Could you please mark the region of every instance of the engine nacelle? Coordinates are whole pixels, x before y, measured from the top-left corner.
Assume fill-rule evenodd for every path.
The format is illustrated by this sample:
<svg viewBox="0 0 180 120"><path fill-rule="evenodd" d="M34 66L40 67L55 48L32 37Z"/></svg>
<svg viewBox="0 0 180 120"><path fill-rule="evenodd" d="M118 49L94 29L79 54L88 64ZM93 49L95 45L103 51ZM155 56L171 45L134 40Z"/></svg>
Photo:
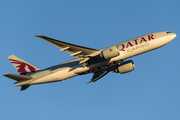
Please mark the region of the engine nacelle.
<svg viewBox="0 0 180 120"><path fill-rule="evenodd" d="M135 68L135 66L132 60L127 60L129 61L122 62L119 67L117 67L114 71L114 72L123 74L129 72L133 71Z"/></svg>
<svg viewBox="0 0 180 120"><path fill-rule="evenodd" d="M101 50L100 57L100 58L109 59L115 57L119 55L119 52L116 45L114 46L112 46L103 50L102 52Z"/></svg>

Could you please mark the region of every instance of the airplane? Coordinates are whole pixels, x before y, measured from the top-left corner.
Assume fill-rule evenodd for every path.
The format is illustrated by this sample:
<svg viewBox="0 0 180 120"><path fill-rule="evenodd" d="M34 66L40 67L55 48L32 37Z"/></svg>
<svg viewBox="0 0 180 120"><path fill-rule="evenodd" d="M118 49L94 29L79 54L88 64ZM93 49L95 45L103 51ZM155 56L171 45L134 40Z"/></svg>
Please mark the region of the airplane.
<svg viewBox="0 0 180 120"><path fill-rule="evenodd" d="M33 65L14 55L7 56L8 58L13 65L20 74L12 74L10 73L4 74L4 76L12 79L18 81L13 85L17 86L21 86L21 91L27 89L31 85L47 83L67 80L68 79L80 75L88 74L89 73L93 73L92 80L88 83L95 82L104 76L111 71L122 74L130 72L134 70L135 68L134 62L131 60L127 60L127 59L140 54L156 49L165 45L172 41L176 36L176 34L171 32L165 31L160 32L156 32L147 34L130 40L122 43L111 46L101 50L85 47L65 42L54 39L41 35L37 35L35 36L43 39L61 49L59 51L64 51L70 54L70 56L75 56L76 58L54 66L43 69L43 70Z"/></svg>

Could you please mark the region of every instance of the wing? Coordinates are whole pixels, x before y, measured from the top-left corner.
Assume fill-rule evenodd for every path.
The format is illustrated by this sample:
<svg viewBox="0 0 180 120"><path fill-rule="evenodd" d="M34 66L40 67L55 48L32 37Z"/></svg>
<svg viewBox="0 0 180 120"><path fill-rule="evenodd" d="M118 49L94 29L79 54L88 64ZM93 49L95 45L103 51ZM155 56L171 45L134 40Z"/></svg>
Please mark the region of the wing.
<svg viewBox="0 0 180 120"><path fill-rule="evenodd" d="M100 50L86 47L81 46L65 42L57 40L41 35L37 35L35 36L43 39L61 49L60 51L64 51L70 54L70 56L74 56L79 58L81 64L82 63L83 63L87 61L88 59L89 61L89 57L95 56L99 54L100 52Z"/></svg>
<svg viewBox="0 0 180 120"><path fill-rule="evenodd" d="M109 73L109 71L103 70L101 71L95 72L90 82L87 83L95 82L104 76Z"/></svg>

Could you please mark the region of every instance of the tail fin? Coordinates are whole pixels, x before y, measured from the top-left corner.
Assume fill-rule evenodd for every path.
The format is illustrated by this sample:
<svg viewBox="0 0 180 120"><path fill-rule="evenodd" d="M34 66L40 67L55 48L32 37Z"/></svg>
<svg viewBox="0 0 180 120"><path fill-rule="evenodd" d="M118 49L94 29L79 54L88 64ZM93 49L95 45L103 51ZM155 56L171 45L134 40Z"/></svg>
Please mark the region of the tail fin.
<svg viewBox="0 0 180 120"><path fill-rule="evenodd" d="M17 57L18 56L12 55L10 56L8 56L8 58L13 65L16 69L21 75L25 75L29 72L33 72L38 70L42 70L41 69L27 62L22 59Z"/></svg>

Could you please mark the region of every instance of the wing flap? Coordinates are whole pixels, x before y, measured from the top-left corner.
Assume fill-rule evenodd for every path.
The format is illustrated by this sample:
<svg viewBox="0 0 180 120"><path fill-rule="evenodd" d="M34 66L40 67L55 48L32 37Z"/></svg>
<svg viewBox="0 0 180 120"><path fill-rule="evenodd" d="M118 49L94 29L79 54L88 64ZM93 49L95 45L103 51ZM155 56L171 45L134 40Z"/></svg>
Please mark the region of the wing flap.
<svg viewBox="0 0 180 120"><path fill-rule="evenodd" d="M63 48L59 51L64 51L70 48L71 47L66 47L64 48Z"/></svg>
<svg viewBox="0 0 180 120"><path fill-rule="evenodd" d="M70 57L73 56L75 56L83 52L81 51L77 51L79 52L76 52L70 55Z"/></svg>

